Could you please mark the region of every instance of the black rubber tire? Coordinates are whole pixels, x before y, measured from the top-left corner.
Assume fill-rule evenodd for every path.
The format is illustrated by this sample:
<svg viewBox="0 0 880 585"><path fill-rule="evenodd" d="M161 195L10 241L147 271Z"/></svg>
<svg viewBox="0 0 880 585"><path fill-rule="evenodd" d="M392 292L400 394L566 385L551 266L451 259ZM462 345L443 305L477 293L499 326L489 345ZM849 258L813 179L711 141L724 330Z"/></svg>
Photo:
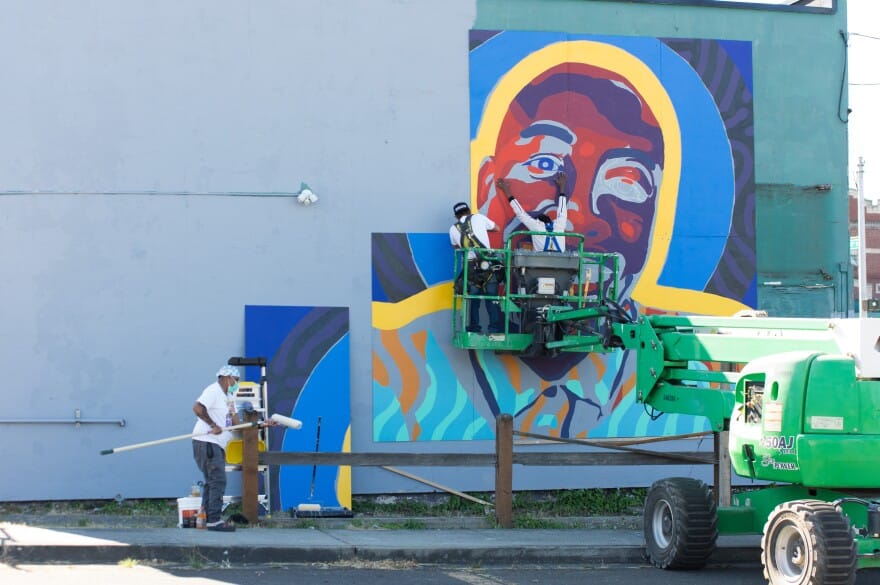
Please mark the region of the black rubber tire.
<svg viewBox="0 0 880 585"><path fill-rule="evenodd" d="M655 566L664 569L698 569L704 567L715 548L718 533L717 526L717 510L713 495L703 482L692 478L669 478L655 482L649 491L645 502L644 517L644 533L646 544L646 555L649 562Z"/></svg>
<svg viewBox="0 0 880 585"><path fill-rule="evenodd" d="M848 518L843 514L840 508L827 502L816 500L796 500L778 505L770 515L764 529L761 558L765 577L770 584L803 585L851 585L855 583L857 556L856 546Z"/></svg>

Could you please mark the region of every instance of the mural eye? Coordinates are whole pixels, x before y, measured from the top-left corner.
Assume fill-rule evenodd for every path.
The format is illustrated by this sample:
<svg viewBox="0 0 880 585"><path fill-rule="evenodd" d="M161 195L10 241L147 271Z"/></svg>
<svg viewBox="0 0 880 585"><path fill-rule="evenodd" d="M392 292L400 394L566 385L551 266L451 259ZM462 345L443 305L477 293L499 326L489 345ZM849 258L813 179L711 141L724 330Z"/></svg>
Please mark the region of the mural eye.
<svg viewBox="0 0 880 585"><path fill-rule="evenodd" d="M596 179L593 189L593 203L602 195L610 195L622 200L634 203L642 203L646 201L656 193L656 181L655 174L648 169L643 163L630 157L616 157L605 160L597 171Z"/></svg>
<svg viewBox="0 0 880 585"><path fill-rule="evenodd" d="M551 155L542 154L534 156L523 164L532 178L541 179L550 177L556 174L562 167L562 160L558 157Z"/></svg>

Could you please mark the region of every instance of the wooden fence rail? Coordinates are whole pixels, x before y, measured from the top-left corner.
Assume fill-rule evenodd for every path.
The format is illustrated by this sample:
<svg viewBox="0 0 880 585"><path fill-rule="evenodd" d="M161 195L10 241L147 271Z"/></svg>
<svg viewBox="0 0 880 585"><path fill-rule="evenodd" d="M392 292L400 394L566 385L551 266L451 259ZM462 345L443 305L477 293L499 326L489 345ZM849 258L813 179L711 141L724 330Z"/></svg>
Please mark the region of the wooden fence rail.
<svg viewBox="0 0 880 585"><path fill-rule="evenodd" d="M513 527L512 504L512 465L543 466L601 466L697 464L715 465L717 478L717 457L709 452L655 452L626 446L600 445L596 442L566 441L616 449L618 452L514 452L513 435L537 437L526 433L518 433L513 430L513 417L503 413L496 418L496 444L494 453L416 453L382 452L359 453L258 451L257 429L243 430L242 495L242 514L252 522L256 522L258 516L257 495L257 465L325 465L336 466L495 467L495 511L497 525L504 527Z"/></svg>
<svg viewBox="0 0 880 585"><path fill-rule="evenodd" d="M497 462L497 453L410 453L388 452L355 453L331 452L279 452L271 451L259 453L259 465L296 465L363 466L464 467L495 467ZM512 465L541 466L600 466L695 464L713 464L712 454L701 452L683 452L648 454L633 453L565 452L514 452L511 461Z"/></svg>

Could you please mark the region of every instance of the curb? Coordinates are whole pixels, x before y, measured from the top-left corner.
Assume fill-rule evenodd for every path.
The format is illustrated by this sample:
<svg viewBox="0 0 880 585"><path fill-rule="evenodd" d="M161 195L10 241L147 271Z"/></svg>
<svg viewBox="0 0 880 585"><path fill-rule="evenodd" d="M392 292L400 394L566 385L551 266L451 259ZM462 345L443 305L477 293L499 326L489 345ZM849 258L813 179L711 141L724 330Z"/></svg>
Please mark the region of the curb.
<svg viewBox="0 0 880 585"><path fill-rule="evenodd" d="M471 548L424 548L340 546L336 547L263 547L199 545L195 546L151 545L111 546L5 546L0 554L0 562L7 564L114 564L131 559L147 562L158 562L176 565L191 565L196 562L203 563L247 565L297 563L329 563L358 560L365 561L407 561L423 564L462 564L483 565L496 563L511 564L530 564L543 563L599 566L616 565L646 565L644 546L622 546L604 547L576 546L550 549L538 546L527 546ZM710 558L708 566L753 565L759 563L760 551L752 547L720 547Z"/></svg>
<svg viewBox="0 0 880 585"><path fill-rule="evenodd" d="M494 521L488 516L403 517L399 516L356 516L352 518L297 518L280 514L267 518L261 518L261 526L276 529L301 529L306 528L363 530L397 528L405 524L416 525L425 529L484 529L495 528ZM118 529L141 528L176 528L177 518L149 516L125 516L82 514L55 514L43 515L21 514L7 514L0 517L1 522L48 528L111 528ZM642 530L642 516L596 516L592 517L543 517L539 520L559 525L557 529L613 529Z"/></svg>
<svg viewBox="0 0 880 585"><path fill-rule="evenodd" d="M180 565L191 565L195 563L236 564L301 563L320 562L330 563L357 557L354 547L312 548L225 546L205 545L191 546L169 545L91 546L13 546L4 546L0 558L3 564L114 564L131 559L146 562Z"/></svg>
<svg viewBox="0 0 880 585"><path fill-rule="evenodd" d="M611 565L647 566L640 517L607 517L552 519L566 526L562 528L524 528L509 530L489 526L489 520L482 517L403 518L399 517L342 519L286 519L267 527L244 528L227 535L191 529L169 528L167 519L160 518L160 527L148 526L131 517L103 518L104 527L84 526L80 516L0 517L0 562L8 564L112 564L127 560L183 566L220 565L241 565L393 561L443 565L539 564L544 563L601 567ZM708 566L754 565L760 561L759 542L752 537L719 537L718 547L709 560Z"/></svg>

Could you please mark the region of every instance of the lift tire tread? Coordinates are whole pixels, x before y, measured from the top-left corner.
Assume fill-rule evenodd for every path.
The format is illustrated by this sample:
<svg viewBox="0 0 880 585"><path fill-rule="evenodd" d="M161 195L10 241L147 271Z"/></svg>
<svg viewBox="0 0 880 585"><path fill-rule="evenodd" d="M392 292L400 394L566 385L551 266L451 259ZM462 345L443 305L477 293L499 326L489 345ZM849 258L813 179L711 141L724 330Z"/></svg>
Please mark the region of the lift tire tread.
<svg viewBox="0 0 880 585"><path fill-rule="evenodd" d="M654 482L645 500L644 531L646 543L646 555L650 563L662 569L698 569L704 567L715 548L718 534L716 504L712 493L702 481L691 478L668 478ZM666 517L668 534L658 540L656 532L658 516Z"/></svg>
<svg viewBox="0 0 880 585"><path fill-rule="evenodd" d="M779 504L770 515L764 529L761 545L761 554L764 576L771 585L777 583L795 583L799 585L853 585L856 579L857 551L849 520L839 506L820 500L796 500ZM774 543L780 528L787 523L791 523L810 541L805 544L808 564L798 580L793 581L790 574L788 578L780 573L773 558Z"/></svg>

